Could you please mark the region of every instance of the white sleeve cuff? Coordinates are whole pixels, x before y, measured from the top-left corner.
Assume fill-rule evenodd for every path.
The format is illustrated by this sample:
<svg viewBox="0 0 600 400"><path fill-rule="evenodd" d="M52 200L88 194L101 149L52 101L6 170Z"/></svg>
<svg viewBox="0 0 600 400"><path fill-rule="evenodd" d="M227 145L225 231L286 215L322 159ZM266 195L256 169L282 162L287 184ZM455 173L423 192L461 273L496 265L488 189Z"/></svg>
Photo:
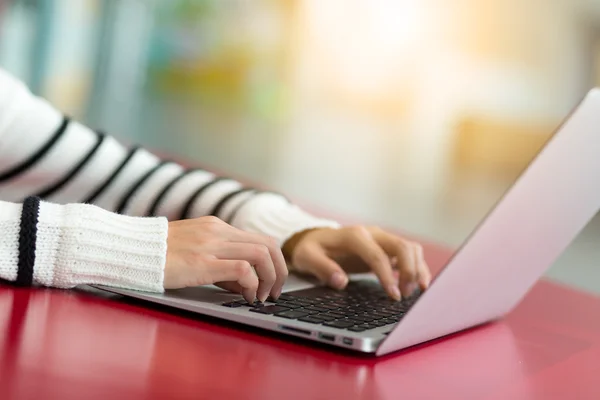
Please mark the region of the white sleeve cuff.
<svg viewBox="0 0 600 400"><path fill-rule="evenodd" d="M113 213L92 205L84 204L60 205L42 202L39 211L34 272L34 280L43 285L64 288L68 288L83 284L95 284L157 292L163 292L164 270L166 258L168 223L166 218L146 218L125 216Z"/></svg>
<svg viewBox="0 0 600 400"><path fill-rule="evenodd" d="M231 222L233 226L246 231L264 234L272 237L276 239L281 247L287 240L297 233L301 232L308 229L321 228L339 228L340 224L331 220L316 217L306 212L296 205L289 202L282 196L272 193L261 193L252 198L242 205Z"/></svg>

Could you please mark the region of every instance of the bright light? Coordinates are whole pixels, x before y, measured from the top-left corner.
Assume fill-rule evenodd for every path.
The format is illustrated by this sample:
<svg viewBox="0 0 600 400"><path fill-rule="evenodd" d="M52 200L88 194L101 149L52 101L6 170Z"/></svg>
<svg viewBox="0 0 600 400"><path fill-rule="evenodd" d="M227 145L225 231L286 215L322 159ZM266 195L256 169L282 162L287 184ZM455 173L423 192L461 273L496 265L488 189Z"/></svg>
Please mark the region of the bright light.
<svg viewBox="0 0 600 400"><path fill-rule="evenodd" d="M384 94L390 91L390 82L408 78L415 68L410 64L429 37L427 30L433 22L427 18L426 0L396 0L316 1L305 2L307 28L310 33L312 48L317 47L315 54L323 68L335 69L334 75L337 85L358 94L375 96Z"/></svg>

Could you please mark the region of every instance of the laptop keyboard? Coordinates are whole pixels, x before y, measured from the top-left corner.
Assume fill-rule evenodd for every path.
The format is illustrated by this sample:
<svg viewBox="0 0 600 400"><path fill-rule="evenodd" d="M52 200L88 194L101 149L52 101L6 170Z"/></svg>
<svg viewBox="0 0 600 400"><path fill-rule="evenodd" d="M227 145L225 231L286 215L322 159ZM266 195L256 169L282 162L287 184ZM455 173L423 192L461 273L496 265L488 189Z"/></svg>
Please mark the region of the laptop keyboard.
<svg viewBox="0 0 600 400"><path fill-rule="evenodd" d="M341 329L346 329L353 332L360 332L397 323L422 294L418 289L413 295L399 302L390 299L377 282L366 280L350 281L345 290L339 291L324 287L318 287L283 293L276 301L270 298L264 303L257 302L250 304L243 300L228 302L221 304L229 308L248 307L249 311L263 314Z"/></svg>

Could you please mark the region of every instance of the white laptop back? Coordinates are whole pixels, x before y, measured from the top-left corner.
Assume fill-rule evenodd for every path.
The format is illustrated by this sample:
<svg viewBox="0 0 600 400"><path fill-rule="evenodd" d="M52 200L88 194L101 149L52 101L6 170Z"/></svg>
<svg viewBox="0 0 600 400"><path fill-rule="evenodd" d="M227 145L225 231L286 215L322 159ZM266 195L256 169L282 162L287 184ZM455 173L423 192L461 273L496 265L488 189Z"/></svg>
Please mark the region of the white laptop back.
<svg viewBox="0 0 600 400"><path fill-rule="evenodd" d="M600 89L593 89L573 112L517 181L435 280L430 288L378 348L377 354L381 355L478 325L502 316L514 307L592 218L600 208Z"/></svg>

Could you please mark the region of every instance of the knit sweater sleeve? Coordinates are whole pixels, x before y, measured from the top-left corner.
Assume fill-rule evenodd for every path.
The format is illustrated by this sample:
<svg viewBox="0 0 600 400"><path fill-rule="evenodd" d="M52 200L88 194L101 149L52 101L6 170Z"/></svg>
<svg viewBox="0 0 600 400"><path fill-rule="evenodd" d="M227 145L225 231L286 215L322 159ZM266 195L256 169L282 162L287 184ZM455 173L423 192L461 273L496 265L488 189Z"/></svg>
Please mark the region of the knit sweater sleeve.
<svg viewBox="0 0 600 400"><path fill-rule="evenodd" d="M33 283L60 288L69 288L82 284L99 284L148 291L163 291L163 285L167 238L167 222L165 218L143 218L124 216L109 212L93 205L83 204L58 205L40 201L35 198L27 198L26 205L0 201L0 278L21 284L29 285ZM27 206L33 203L36 207Z"/></svg>
<svg viewBox="0 0 600 400"><path fill-rule="evenodd" d="M71 287L81 283L94 283L156 291L162 289L168 220L214 215L241 229L272 236L282 245L295 233L315 227L337 227L338 223L311 215L278 194L246 187L236 180L218 176L203 169L187 169L175 162L166 161L139 147L126 148L113 138L95 131L63 115L46 101L31 94L24 85L0 68L0 227L2 231L0 245L0 278L13 280L17 277L22 201L31 196L44 200L39 204L34 280L47 286Z"/></svg>

